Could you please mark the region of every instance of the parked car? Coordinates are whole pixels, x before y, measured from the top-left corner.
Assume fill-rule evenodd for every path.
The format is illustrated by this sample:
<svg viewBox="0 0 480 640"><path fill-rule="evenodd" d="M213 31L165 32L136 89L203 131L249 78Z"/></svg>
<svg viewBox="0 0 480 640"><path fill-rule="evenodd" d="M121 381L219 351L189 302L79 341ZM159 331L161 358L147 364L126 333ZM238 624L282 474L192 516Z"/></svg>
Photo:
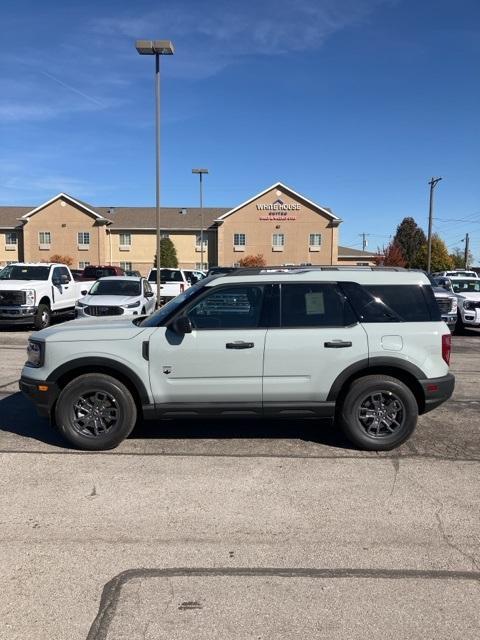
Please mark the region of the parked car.
<svg viewBox="0 0 480 640"><path fill-rule="evenodd" d="M466 327L480 327L480 278L466 278L453 277L449 278L439 278L438 281L446 290L450 291L456 296L458 307L457 316L456 333L462 334Z"/></svg>
<svg viewBox="0 0 480 640"><path fill-rule="evenodd" d="M203 279L150 316L129 321L107 321L98 324L75 322L42 331L29 340L28 360L21 374L20 389L35 402L40 415L49 416L70 444L85 450L112 449L130 434L138 417L150 418L184 416L258 416L335 418L347 437L357 446L369 450L389 450L403 443L414 431L418 415L432 410L452 396L455 378L449 372L451 333L442 320L426 275L403 270L338 268L286 270L257 270Z"/></svg>
<svg viewBox="0 0 480 640"><path fill-rule="evenodd" d="M100 278L106 277L117 276L124 276L125 274L124 270L121 268L113 265L99 266L90 265L85 267L82 273L76 278L78 281L87 280L96 280Z"/></svg>
<svg viewBox="0 0 480 640"><path fill-rule="evenodd" d="M136 270L126 270L125 273L126 276L138 277L142 277L140 272Z"/></svg>
<svg viewBox="0 0 480 640"><path fill-rule="evenodd" d="M474 270L456 269L455 270L436 272L432 273L432 277L437 278L444 277L449 278L453 277L474 278L479 278L478 274Z"/></svg>
<svg viewBox="0 0 480 640"><path fill-rule="evenodd" d="M114 316L130 316L147 315L153 312L155 308L156 299L151 287L145 278L114 276L99 279L95 282L86 296L77 301L76 308L76 318L84 318Z"/></svg>
<svg viewBox="0 0 480 640"><path fill-rule="evenodd" d="M191 284L184 270L176 268L161 268L160 273L161 295L160 299L162 304L169 301L182 293L191 286ZM154 268L150 270L148 277L148 281L151 285L154 292L157 296L157 269Z"/></svg>
<svg viewBox="0 0 480 640"><path fill-rule="evenodd" d="M77 300L84 295L93 281L75 282L69 268L65 265L56 263L15 263L4 268L0 274L0 325L21 324L33 325L37 329L42 329L49 326L52 316L65 315L73 315Z"/></svg>
<svg viewBox="0 0 480 640"><path fill-rule="evenodd" d="M438 280L434 278L430 275L426 274L430 281L435 298L440 310L442 320L446 322L452 333L455 329L457 320L457 298L452 292L439 284Z"/></svg>
<svg viewBox="0 0 480 640"><path fill-rule="evenodd" d="M239 269L236 267L227 267L215 266L217 267L212 267L208 270L207 275L207 276L223 274L227 274L237 270Z"/></svg>
<svg viewBox="0 0 480 640"><path fill-rule="evenodd" d="M191 284L195 284L200 280L204 279L206 277L206 273L202 271L198 270L184 270L184 272L188 282Z"/></svg>

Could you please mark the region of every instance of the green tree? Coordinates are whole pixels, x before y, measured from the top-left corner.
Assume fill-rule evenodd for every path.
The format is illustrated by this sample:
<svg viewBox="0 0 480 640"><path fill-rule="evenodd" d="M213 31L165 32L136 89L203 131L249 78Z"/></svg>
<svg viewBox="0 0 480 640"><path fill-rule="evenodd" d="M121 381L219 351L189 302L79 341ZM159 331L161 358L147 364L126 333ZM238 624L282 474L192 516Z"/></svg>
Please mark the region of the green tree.
<svg viewBox="0 0 480 640"><path fill-rule="evenodd" d="M408 268L418 268L418 252L426 241L425 234L412 217L405 217L398 226L393 241L394 243L398 244L405 260L405 266Z"/></svg>
<svg viewBox="0 0 480 640"><path fill-rule="evenodd" d="M457 269L465 267L465 252L463 249L456 247L450 255L452 262L453 268ZM473 261L473 254L469 251L468 261L468 265L472 265Z"/></svg>
<svg viewBox="0 0 480 640"><path fill-rule="evenodd" d="M383 250L379 250L378 255L375 260L378 266L389 266L406 267L406 261L403 255L402 250L399 244L392 240L387 247L383 247Z"/></svg>
<svg viewBox="0 0 480 640"><path fill-rule="evenodd" d="M160 245L160 256L161 268L178 268L178 260L175 246L170 238L164 237L166 238L161 238ZM155 253L154 260L154 266L156 269L157 263L157 256Z"/></svg>
<svg viewBox="0 0 480 640"><path fill-rule="evenodd" d="M433 234L432 237L431 260L431 270L432 272L452 269L453 264L444 241L440 238L438 234ZM427 263L428 247L426 242L421 248L418 254L418 267L427 270Z"/></svg>

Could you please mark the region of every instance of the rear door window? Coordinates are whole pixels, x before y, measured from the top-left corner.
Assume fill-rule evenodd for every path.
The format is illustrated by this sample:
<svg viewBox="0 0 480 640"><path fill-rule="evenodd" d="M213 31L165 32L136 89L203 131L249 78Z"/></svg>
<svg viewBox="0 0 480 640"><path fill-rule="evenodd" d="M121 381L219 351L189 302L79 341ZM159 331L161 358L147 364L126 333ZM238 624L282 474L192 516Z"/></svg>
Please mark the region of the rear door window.
<svg viewBox="0 0 480 640"><path fill-rule="evenodd" d="M354 324L356 320L351 307L346 298L335 284L323 283L296 284L281 284L281 327L340 327Z"/></svg>

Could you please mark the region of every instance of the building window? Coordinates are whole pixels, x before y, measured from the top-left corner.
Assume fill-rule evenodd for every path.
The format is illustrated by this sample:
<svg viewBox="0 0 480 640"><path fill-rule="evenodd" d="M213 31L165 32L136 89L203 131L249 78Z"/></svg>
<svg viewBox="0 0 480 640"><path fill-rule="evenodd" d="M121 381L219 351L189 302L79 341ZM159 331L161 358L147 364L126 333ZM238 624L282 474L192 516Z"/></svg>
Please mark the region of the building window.
<svg viewBox="0 0 480 640"><path fill-rule="evenodd" d="M128 248L131 246L132 242L131 237L131 233L127 232L125 232L119 234L119 241L120 247Z"/></svg>
<svg viewBox="0 0 480 640"><path fill-rule="evenodd" d="M129 262L124 261L120 262L120 268L124 270L125 271L132 271L132 262Z"/></svg>
<svg viewBox="0 0 480 640"><path fill-rule="evenodd" d="M283 233L275 233L272 237L272 247L273 251L283 251L284 246L285 242L285 237Z"/></svg>
<svg viewBox="0 0 480 640"><path fill-rule="evenodd" d="M161 232L160 236L162 240L163 239L168 239L170 237L169 234L170 233L165 232Z"/></svg>
<svg viewBox="0 0 480 640"><path fill-rule="evenodd" d="M196 249L197 251L201 251L201 236L199 233L196 237ZM207 243L207 238L204 234L203 241L203 248L204 250L207 249L208 241Z"/></svg>
<svg viewBox="0 0 480 640"><path fill-rule="evenodd" d="M50 249L51 245L51 232L47 231L42 231L38 233L39 244L39 248L42 249Z"/></svg>
<svg viewBox="0 0 480 640"><path fill-rule="evenodd" d="M237 233L235 234L234 235L234 251L244 251L246 246L246 235L243 233Z"/></svg>
<svg viewBox="0 0 480 640"><path fill-rule="evenodd" d="M207 271L208 269L208 263L203 263L203 265L202 267L202 263L198 262L196 263L195 264L195 269L198 270Z"/></svg>
<svg viewBox="0 0 480 640"><path fill-rule="evenodd" d="M77 237L77 242L79 251L80 250L85 250L89 249L90 245L90 232L78 232Z"/></svg>
<svg viewBox="0 0 480 640"><path fill-rule="evenodd" d="M5 250L16 250L17 246L17 233L15 232L6 232L5 237Z"/></svg>
<svg viewBox="0 0 480 640"><path fill-rule="evenodd" d="M78 266L78 268L83 270L84 269L91 264L89 261L79 261Z"/></svg>
<svg viewBox="0 0 480 640"><path fill-rule="evenodd" d="M309 235L309 250L312 251L320 251L322 240L322 235L319 233L313 233Z"/></svg>

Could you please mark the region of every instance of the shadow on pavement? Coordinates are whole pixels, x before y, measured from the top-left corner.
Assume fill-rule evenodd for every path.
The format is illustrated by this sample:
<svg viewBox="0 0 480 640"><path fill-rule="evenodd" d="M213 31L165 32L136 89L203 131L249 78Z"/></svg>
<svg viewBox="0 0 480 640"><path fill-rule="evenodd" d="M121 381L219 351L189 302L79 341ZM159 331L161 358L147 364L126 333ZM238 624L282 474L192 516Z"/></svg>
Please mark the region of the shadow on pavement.
<svg viewBox="0 0 480 640"><path fill-rule="evenodd" d="M329 420L309 419L298 420L286 419L275 420L254 418L253 419L230 418L226 419L209 419L203 418L187 420L183 419L154 421L141 421L130 435L129 440L161 439L196 440L213 439L217 440L242 439L297 439L338 448L355 449L344 437L338 428L333 426ZM49 445L65 448L71 448L49 423L47 419L38 416L32 403L19 392L5 397L0 396L0 431L39 441Z"/></svg>

